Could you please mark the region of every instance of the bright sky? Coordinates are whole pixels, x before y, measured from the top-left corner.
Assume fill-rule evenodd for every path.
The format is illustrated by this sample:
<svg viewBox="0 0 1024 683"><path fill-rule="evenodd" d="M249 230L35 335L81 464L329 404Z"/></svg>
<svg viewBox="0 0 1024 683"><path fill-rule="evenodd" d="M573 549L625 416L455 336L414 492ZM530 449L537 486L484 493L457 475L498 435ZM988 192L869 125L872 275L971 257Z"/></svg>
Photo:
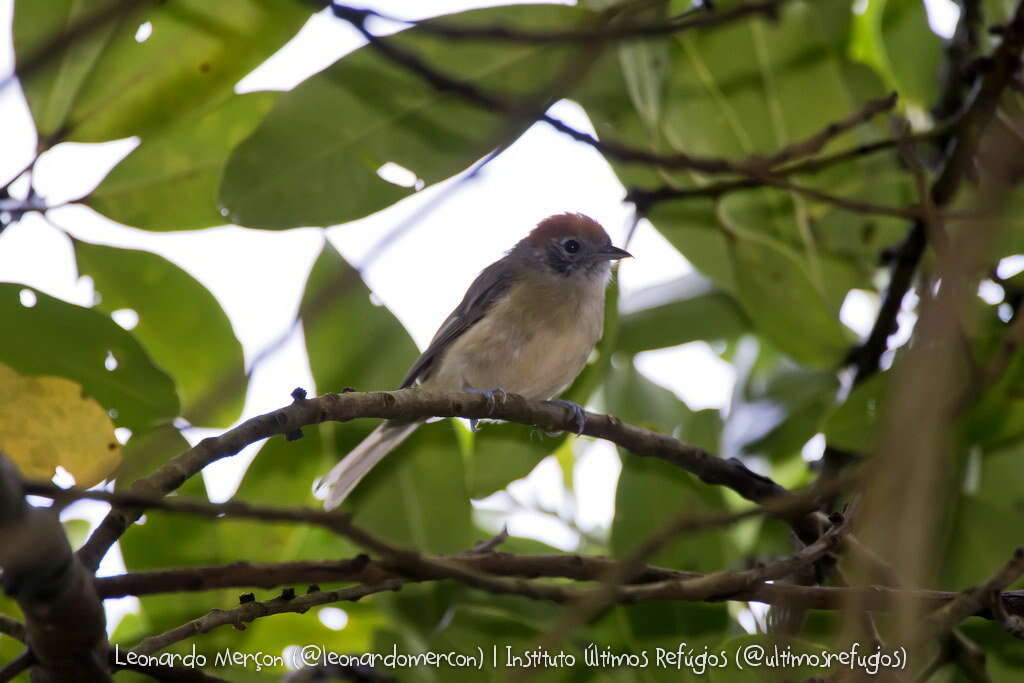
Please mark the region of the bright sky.
<svg viewBox="0 0 1024 683"><path fill-rule="evenodd" d="M426 214L361 270L377 297L398 316L422 348L478 271L497 258L542 218L555 212L582 211L603 223L617 244L622 244L630 216L621 184L599 154L539 123L474 179ZM248 230L230 226L195 232L149 233L116 224L84 207L71 206L50 211L50 221L85 241L156 251L190 272L215 294L229 317L250 361L288 328L296 310L305 279L322 242L323 230L304 229L276 232ZM552 516L518 509L522 507L568 511L582 530L606 529L612 516L618 459L607 444L588 444L577 463L575 506L561 487L558 466L547 460L526 480L510 487L518 504L499 494L486 501L485 508L509 511L509 529L570 549L579 535ZM90 281L77 278L70 242L59 230L33 214L0 235L0 281L21 282L68 301L88 306L94 299ZM238 90L287 89L364 42L349 26L321 12L274 57L239 83ZM636 361L643 374L675 391L693 409L728 405L734 372L701 341L680 347L641 354ZM36 190L52 204L86 194L137 142L133 139L100 145L62 144L42 156L35 170ZM295 386L313 389L300 331L254 372L242 420L282 406ZM407 218L420 212L448 183L426 189L375 216L327 230L328 237L351 263L361 268L376 243ZM625 300L641 288L682 276L692 268L650 225L642 224L629 248L636 258L623 262L619 277ZM30 162L36 143L29 115L18 87L0 90L0 182ZM420 18L494 3L466 0L379 0L359 4L405 18ZM204 475L213 500L229 498L257 447L207 468ZM13 54L9 39L13 0L0 0L0 75L12 72ZM562 101L551 112L579 129L592 129L584 113L574 103ZM873 300L863 297L853 302L850 324L857 329L873 314ZM66 511L64 516L98 518L104 506L79 504ZM949 27L948 0L931 4L933 23ZM118 552L109 554L101 573L124 571ZM132 608L131 601L121 603L110 616ZM186 435L194 442L207 434L200 429ZM315 387L319 393L340 387Z"/></svg>

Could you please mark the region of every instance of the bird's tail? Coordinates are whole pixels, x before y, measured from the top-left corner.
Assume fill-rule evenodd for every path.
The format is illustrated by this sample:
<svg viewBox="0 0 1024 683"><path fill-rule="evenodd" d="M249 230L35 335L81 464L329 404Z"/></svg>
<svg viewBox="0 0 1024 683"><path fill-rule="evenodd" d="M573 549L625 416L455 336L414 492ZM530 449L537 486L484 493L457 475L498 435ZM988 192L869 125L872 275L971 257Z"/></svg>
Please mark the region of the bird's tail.
<svg viewBox="0 0 1024 683"><path fill-rule="evenodd" d="M329 489L324 505L327 511L338 507L341 503L370 470L391 451L395 448L419 426L419 422L385 422L378 427L331 469L322 479L318 489L325 487Z"/></svg>

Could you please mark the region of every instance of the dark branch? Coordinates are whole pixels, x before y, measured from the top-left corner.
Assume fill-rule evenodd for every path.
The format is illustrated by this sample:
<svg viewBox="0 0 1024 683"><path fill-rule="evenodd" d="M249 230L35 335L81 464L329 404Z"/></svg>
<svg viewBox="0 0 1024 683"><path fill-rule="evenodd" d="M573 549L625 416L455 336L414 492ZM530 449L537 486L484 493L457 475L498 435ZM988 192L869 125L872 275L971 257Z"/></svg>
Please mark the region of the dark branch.
<svg viewBox="0 0 1024 683"><path fill-rule="evenodd" d="M787 0L761 0L741 4L723 11L704 12L681 19L652 23L609 22L599 26L559 30L538 30L500 25L477 26L456 24L447 19L432 19L420 21L403 20L374 11L337 4L330 5L336 16L352 23L363 23L369 18L374 17L416 28L421 33L451 40L471 40L494 41L534 44L566 44L662 37L690 30L723 26L755 15L775 20L779 9Z"/></svg>
<svg viewBox="0 0 1024 683"><path fill-rule="evenodd" d="M369 583L405 578L399 569L383 561L361 555L345 560L260 564L236 563L225 565L139 572L95 579L96 590L103 599L189 591L200 591L227 588L253 588L272 589L284 586L327 583ZM924 610L936 609L958 598L962 593L952 591L899 589L884 587L840 587L804 586L782 583L760 583L720 599L757 602L824 610L838 610L853 603L871 612L888 612L907 599L920 603ZM621 565L621 561L605 557L570 554L548 555L516 555L499 551L476 555L463 554L446 558L488 575L528 578L556 578L590 582L600 581ZM627 586L703 577L707 575L642 564L624 582ZM988 607L981 607L972 615L987 619L1021 618L1024 614L1024 591L1007 591L1000 594L1001 615Z"/></svg>
<svg viewBox="0 0 1024 683"><path fill-rule="evenodd" d="M953 200L971 164L980 138L995 114L1000 98L1019 68L1024 42L1024 4L1018 4L1013 18L1004 30L1002 42L989 60L989 65L965 111L950 133L950 144L941 170L931 189L932 204L941 209ZM887 349L887 340L897 329L897 316L924 252L927 240L924 221L915 220L903 242L893 251L890 269L890 281L875 321L867 338L849 357L855 371L854 384L862 382L879 370L881 357Z"/></svg>
<svg viewBox="0 0 1024 683"><path fill-rule="evenodd" d="M146 499L167 495L215 460L233 455L247 445L271 436L289 433L306 426L326 421L345 421L361 417L391 418L398 417L415 418L442 417L493 418L534 425L550 432L573 430L573 415L560 405L541 401L532 401L510 394L506 401L492 408L483 397L473 394L434 395L417 388L392 392L328 394L291 404L279 410L253 418L218 437L207 438L157 471L133 483L128 492ZM737 459L723 459L667 436L625 424L613 416L588 413L583 434L610 441L639 456L657 458L687 470L708 484L727 486L749 500L761 503L784 499L792 494L771 479L755 473ZM78 552L85 565L94 569L108 549L140 514L138 510L114 508ZM813 515L789 510L786 517L803 536L811 540L817 537L818 520Z"/></svg>
<svg viewBox="0 0 1024 683"><path fill-rule="evenodd" d="M107 643L103 607L94 589L92 572L83 565L72 552L64 530L54 510L29 506L25 500L24 485L13 463L0 454L0 560L0 580L5 594L15 598L24 615L25 623L22 635L29 648L31 661L36 668L32 680L43 682L52 681L102 682L110 680L105 665Z"/></svg>

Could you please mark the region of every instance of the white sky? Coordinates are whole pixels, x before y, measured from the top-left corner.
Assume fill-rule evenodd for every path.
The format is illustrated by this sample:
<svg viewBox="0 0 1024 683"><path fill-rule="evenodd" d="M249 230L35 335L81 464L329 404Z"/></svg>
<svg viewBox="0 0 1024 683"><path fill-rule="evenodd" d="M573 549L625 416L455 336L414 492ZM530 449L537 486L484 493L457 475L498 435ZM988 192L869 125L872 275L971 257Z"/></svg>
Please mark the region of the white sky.
<svg viewBox="0 0 1024 683"><path fill-rule="evenodd" d="M473 180L380 253L362 274L375 293L399 318L422 348L478 271L499 256L544 216L563 211L581 211L601 221L620 245L630 217L622 186L599 153L538 124ZM115 224L85 207L71 206L51 211L51 221L86 241L155 251L189 271L216 295L229 317L249 360L286 330L296 310L306 276L320 248L323 232L315 228L274 232L225 227L182 233L149 233ZM36 214L7 229L0 238L0 281L21 282L81 306L92 303L91 284L77 279L71 247L66 237ZM546 460L526 481L513 484L512 493L526 505L568 511L583 530L606 529L612 515L618 459L607 444L590 444L576 467L576 506L561 488L557 464ZM274 57L239 83L238 90L287 89L364 42L347 24L320 13ZM636 361L643 374L677 392L693 409L727 406L734 372L702 342L640 355ZM52 204L86 194L137 142L128 140L99 145L62 144L43 155L35 169L36 190ZM254 372L242 419L282 406L295 385L313 389L300 332ZM681 276L692 268L650 225L642 224L629 248L636 258L623 262L619 277L625 299L640 288ZM447 184L425 190L371 217L328 230L329 238L356 267L389 231L416 212ZM29 162L35 145L33 126L18 87L0 90L0 183ZM573 547L579 536L549 516L519 511L509 515L511 532L536 536L561 547ZM493 3L451 0L377 1L360 4L406 18L424 17ZM214 501L229 497L256 447L206 469L204 476ZM14 64L9 31L13 0L0 0L0 75L10 73ZM591 129L583 111L571 102L560 102L552 112L577 128ZM875 301L865 294L856 299L849 323L855 328L872 315ZM105 508L80 504L64 514L96 520ZM101 570L104 574L124 570L118 553L111 553ZM508 509L507 496L489 499L487 509ZM949 10L933 14L933 24L949 26ZM112 606L112 616L132 608L131 600ZM191 430L190 441L207 435L200 430ZM319 393L340 387L315 387Z"/></svg>

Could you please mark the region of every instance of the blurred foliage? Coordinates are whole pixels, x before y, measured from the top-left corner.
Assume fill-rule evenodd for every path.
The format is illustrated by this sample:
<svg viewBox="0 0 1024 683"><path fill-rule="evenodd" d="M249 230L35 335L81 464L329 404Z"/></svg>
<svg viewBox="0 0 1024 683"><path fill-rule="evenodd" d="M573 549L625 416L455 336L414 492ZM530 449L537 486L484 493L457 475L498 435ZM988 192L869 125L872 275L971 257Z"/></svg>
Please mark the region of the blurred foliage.
<svg viewBox="0 0 1024 683"><path fill-rule="evenodd" d="M139 143L81 202L116 222L147 231L197 230L230 222L251 228L328 227L372 214L457 174L531 125L440 90L364 45L286 92L236 93L236 83L296 35L314 6L297 0L168 0L129 7L36 65L20 81L43 150L60 140L97 143L136 135ZM841 367L858 338L839 315L852 291L874 306L885 284L880 257L904 237L906 220L852 212L785 189L765 188L654 204L645 217L697 270L622 298L612 285L605 334L594 360L566 396L724 456L739 457L787 487L809 483L817 466L802 455L813 438L849 452L871 454L885 410L888 370L853 388ZM894 89L899 110L920 133L936 127L930 111L942 94L943 41L932 32L921 0L792 0L779 5L777 21L755 17L710 30L593 46L443 39L412 26L388 41L470 86L507 97L549 97L551 87L583 106L599 136L658 153L734 159L770 154L819 131ZM18 283L0 284L0 446L30 475L47 479L59 464L85 486L112 478L120 490L187 448L178 417L198 426L225 428L239 419L249 386L243 350L220 304L204 285L162 256L73 240L76 267L96 285L94 306L75 306ZM487 425L475 434L453 421L427 424L370 475L345 504L357 522L391 540L430 553L458 553L499 530L505 517L474 510L470 500L501 495L554 454L573 500L574 458L592 447L588 441L544 436L523 425ZM339 652L473 650L477 646L525 651L557 620L557 606L442 584L419 584L343 606L349 623L336 632L311 613L273 616L240 630L222 629L195 638L198 649L279 652L292 644L317 643ZM955 425L964 481L949 502L942 587L960 589L989 575L1019 542L1024 512L1024 359L1015 350L1003 375ZM326 239L305 284L298 315L316 391L393 389L418 352L409 334ZM217 523L153 511L124 535L120 548L129 571L242 561L269 562L350 557L359 549L320 528L226 520ZM591 642L618 653L687 647L714 652L750 645L814 651L837 636L832 614L811 613L799 640L745 634L753 615L721 602L639 604L607 610L562 643L580 659ZM574 510L538 511L580 539L576 551L622 556L681 511L721 514L745 504L734 494L657 460L622 455L610 528L579 529ZM233 498L277 505L317 505L312 482L373 429L370 420L307 427L297 442L277 437L260 445ZM734 527L686 536L659 550L655 563L696 572L735 569L794 551L787 527L773 520L750 520ZM892 207L916 202L913 178L893 147L790 179L812 189ZM667 387L691 379L640 373L638 354L696 343L731 365L737 379L728 407L695 411ZM23 68L69 27L103 6L98 0L16 0L12 28L16 62ZM121 619L111 639L122 646L238 601L238 590L143 596L140 612ZM614 0L571 6L537 4L472 10L443 19L452 25L547 30L590 26ZM731 667L701 675L673 668L539 670L538 681L766 681ZM976 328L965 341L980 368L1001 349L1012 307L1024 291L1020 276L1000 282L1003 301L974 301ZM988 650L993 680L1023 680L1024 650L992 623L967 621L964 632ZM714 176L607 159L625 187L699 190L719 180ZM883 116L830 139L822 155L881 140L892 133ZM402 681L477 681L477 671L421 668L398 672ZM537 540L512 535L501 549L521 553L561 553ZM992 265L1024 248L1016 222L992 254ZM419 181L405 188L377 175L387 161L410 170ZM687 1L667 1L646 9L644 20L659 20L690 8ZM217 671L231 680L278 681L281 671ZM1012 2L982 2L986 26L1007 18ZM204 479L194 476L178 493L206 499ZM110 315L128 308L139 316L127 330ZM67 525L77 546L86 532L80 519ZM123 450L112 437L114 426L131 430ZM17 606L0 598L0 612L18 617ZM0 657L19 651L0 635ZM589 69L577 69L583 51L595 59ZM54 443L25 442L44 432ZM1005 104L1019 112L1019 94Z"/></svg>

